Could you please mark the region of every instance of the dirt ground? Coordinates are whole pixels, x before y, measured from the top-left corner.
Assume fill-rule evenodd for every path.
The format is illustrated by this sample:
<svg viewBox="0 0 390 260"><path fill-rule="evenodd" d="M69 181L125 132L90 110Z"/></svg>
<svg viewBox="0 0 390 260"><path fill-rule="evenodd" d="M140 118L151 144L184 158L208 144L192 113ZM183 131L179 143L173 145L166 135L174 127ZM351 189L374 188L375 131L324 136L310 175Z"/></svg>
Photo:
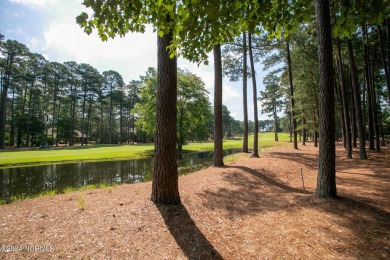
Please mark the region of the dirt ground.
<svg viewBox="0 0 390 260"><path fill-rule="evenodd" d="M337 176L338 200L313 198L316 184L318 149L309 144L296 151L284 146L261 152L261 159L249 158L249 154L241 154L237 160L222 168L210 168L179 178L179 186L183 206L157 206L150 202L151 183L125 185L106 189L77 192L22 201L9 205L0 206L0 259L102 258L115 259L390 259L390 147L384 147L380 153L368 152L369 160L360 161L355 148L353 159L347 159L342 148L337 146ZM305 188L303 189L302 174Z"/></svg>

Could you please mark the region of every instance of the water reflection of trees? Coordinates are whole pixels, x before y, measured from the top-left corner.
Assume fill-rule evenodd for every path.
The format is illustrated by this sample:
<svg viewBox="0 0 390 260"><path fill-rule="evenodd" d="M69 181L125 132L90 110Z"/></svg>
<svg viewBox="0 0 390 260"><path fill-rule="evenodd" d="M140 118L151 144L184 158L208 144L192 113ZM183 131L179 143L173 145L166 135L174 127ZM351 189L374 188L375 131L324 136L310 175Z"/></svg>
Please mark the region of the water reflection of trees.
<svg viewBox="0 0 390 260"><path fill-rule="evenodd" d="M6 201L11 201L13 197L25 197L32 196L49 191L63 192L68 188L73 188L77 189L87 185L108 185L149 181L152 179L153 158L143 158L145 159L114 161L65 164L55 164L46 166L24 167L18 168L0 169L0 199ZM197 170L208 165L212 162L213 156L213 152L200 152L196 153L185 153L178 156L179 174L183 174ZM238 148L225 151L225 155L239 152Z"/></svg>

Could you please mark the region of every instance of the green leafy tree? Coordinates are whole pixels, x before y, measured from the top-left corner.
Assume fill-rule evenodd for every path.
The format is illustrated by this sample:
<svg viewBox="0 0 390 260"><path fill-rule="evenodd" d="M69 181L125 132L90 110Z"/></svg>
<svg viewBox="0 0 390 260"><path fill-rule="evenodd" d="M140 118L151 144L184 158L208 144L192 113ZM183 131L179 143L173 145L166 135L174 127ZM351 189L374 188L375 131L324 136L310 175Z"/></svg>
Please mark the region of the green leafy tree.
<svg viewBox="0 0 390 260"><path fill-rule="evenodd" d="M207 139L209 130L207 124L211 116L212 116L210 106L204 84L200 78L190 72L179 70L178 73L178 85L177 116L177 146L180 151L188 140L203 140ZM149 68L146 74L146 76L142 77L144 84L140 89L140 102L135 105L134 113L138 115L137 125L145 131L151 137L155 130L155 123L156 117L155 113L156 109L155 94L156 92L157 74L154 68Z"/></svg>

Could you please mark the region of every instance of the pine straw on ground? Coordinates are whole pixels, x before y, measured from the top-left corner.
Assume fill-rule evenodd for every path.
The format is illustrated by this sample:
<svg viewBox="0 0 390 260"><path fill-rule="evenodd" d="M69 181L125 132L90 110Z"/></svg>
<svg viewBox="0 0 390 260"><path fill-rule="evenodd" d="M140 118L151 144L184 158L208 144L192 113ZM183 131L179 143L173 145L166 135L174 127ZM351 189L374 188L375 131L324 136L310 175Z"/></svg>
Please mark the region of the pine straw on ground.
<svg viewBox="0 0 390 260"><path fill-rule="evenodd" d="M355 150L353 159L346 159L345 153L341 147L337 146L337 174L338 200L313 198L316 182L318 150L310 144L297 151L287 147L281 147L261 153L261 159L249 158L249 154L241 154L237 160L222 168L209 168L180 178L179 184L182 206L157 206L150 202L151 183L145 183L119 186L115 188L77 192L22 201L0 207L0 246L48 246L53 251L37 252L26 251L10 252L0 252L0 259L94 258L131 259L334 259L390 259L390 150L386 146L381 153L370 152L368 161L360 161ZM305 189L303 189L301 170L303 175Z"/></svg>

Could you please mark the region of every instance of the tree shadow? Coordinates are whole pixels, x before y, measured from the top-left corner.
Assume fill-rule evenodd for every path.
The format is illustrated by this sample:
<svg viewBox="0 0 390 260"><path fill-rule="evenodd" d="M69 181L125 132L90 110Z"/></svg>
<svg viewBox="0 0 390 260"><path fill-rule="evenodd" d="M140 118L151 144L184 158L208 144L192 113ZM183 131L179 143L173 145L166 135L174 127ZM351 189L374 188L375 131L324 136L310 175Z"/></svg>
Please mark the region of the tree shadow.
<svg viewBox="0 0 390 260"><path fill-rule="evenodd" d="M282 182L277 180L276 178L272 178L268 176L267 175L253 169L243 166L227 166L227 168L234 168L242 170L262 180L273 186L277 187L288 192L292 192L304 194L312 194L311 192L304 190L288 186Z"/></svg>
<svg viewBox="0 0 390 260"><path fill-rule="evenodd" d="M231 185L218 188L217 190L205 190L199 194L204 200L203 205L210 210L214 210L218 209L225 213L228 218L232 220L245 215L256 215L260 213L264 213L288 208L291 209L303 206L295 202L302 197L308 197L312 192L298 188L292 187L285 183L277 179L276 175L269 171L265 170L258 171L244 166L224 166L229 172L223 175L224 180ZM251 175L242 174L243 171Z"/></svg>
<svg viewBox="0 0 390 260"><path fill-rule="evenodd" d="M318 168L318 155L314 154L300 153L290 153L276 152L272 152L272 157L274 157L282 159L294 161L307 166L308 167L314 169Z"/></svg>
<svg viewBox="0 0 390 260"><path fill-rule="evenodd" d="M160 205L156 205L160 213L163 218L166 225L172 235L188 259L223 259L219 253L207 239L198 228L195 223L190 216L184 205L172 206Z"/></svg>
<svg viewBox="0 0 390 260"><path fill-rule="evenodd" d="M334 243L328 248L347 257L366 258L370 256L374 258L382 258L390 244L390 214L386 205L381 205L387 201L382 199L382 203L375 203L372 198L367 198L355 189L369 185L371 190L382 198L388 198L389 190L389 182L384 183L383 187L375 184L375 179L366 184L363 180L337 176L339 184L349 184L338 199L319 199L312 196L313 192L293 187L279 179L280 173L273 170L263 169L253 169L241 166L227 166L222 178L229 184L220 188L206 190L199 194L203 199L205 207L211 210L219 209L227 218L232 219L247 215L262 215L278 211L290 213L296 215L307 210L313 210L321 214L312 213L313 222L319 221L318 216L324 217L318 226L313 226L313 232L323 229L325 233L338 239L343 239L338 230L342 227L351 231L354 239L345 243ZM279 158L295 161L305 159L305 154L288 158L289 154L279 154ZM313 162L312 157L307 158Z"/></svg>

